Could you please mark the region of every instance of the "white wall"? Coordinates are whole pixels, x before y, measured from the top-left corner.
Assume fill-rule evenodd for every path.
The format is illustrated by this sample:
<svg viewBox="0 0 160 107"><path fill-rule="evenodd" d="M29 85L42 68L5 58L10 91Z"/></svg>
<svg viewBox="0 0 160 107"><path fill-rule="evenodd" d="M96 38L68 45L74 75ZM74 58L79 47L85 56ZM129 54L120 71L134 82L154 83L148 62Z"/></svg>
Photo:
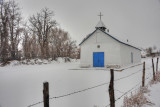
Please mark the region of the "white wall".
<svg viewBox="0 0 160 107"><path fill-rule="evenodd" d="M81 46L81 66L88 66L93 67L93 52L104 52L104 65L115 64L119 65L121 64L120 49L120 44L115 40L103 33L102 31L98 30L93 34L93 35L84 42ZM97 45L100 45L100 48L97 48Z"/></svg>
<svg viewBox="0 0 160 107"><path fill-rule="evenodd" d="M120 47L121 49L120 53L121 51L121 58L122 64L120 65L123 65L132 64L131 59L131 53L133 53L133 63L136 63L141 62L141 51L132 47L125 45L121 43Z"/></svg>

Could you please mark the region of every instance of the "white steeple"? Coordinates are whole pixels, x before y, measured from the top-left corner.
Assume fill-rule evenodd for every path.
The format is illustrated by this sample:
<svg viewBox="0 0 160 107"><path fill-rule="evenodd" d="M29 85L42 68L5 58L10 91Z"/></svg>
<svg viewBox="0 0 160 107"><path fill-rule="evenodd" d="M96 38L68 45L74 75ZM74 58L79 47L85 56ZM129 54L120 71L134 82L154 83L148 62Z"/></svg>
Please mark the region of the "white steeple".
<svg viewBox="0 0 160 107"><path fill-rule="evenodd" d="M106 29L106 27L102 21L100 20L96 26L96 28L103 27L105 27Z"/></svg>
<svg viewBox="0 0 160 107"><path fill-rule="evenodd" d="M102 21L101 18L103 16L100 11L100 15L97 16L100 16L100 20L96 26L95 28L97 29L98 28L104 31L106 30L106 27ZM109 32L108 28L107 31L108 32Z"/></svg>

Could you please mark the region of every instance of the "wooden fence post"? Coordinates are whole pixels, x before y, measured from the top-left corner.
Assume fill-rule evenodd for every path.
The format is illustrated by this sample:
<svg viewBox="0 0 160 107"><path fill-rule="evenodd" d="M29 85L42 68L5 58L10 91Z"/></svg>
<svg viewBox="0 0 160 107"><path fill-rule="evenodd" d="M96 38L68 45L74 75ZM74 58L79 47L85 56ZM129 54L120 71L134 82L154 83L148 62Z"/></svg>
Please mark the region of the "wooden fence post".
<svg viewBox="0 0 160 107"><path fill-rule="evenodd" d="M157 58L156 69L156 75L158 72L158 64L159 58Z"/></svg>
<svg viewBox="0 0 160 107"><path fill-rule="evenodd" d="M153 79L155 82L156 78L155 80L155 76L154 63L153 59L152 57L152 61L153 73Z"/></svg>
<svg viewBox="0 0 160 107"><path fill-rule="evenodd" d="M145 62L143 62L143 70L142 83L142 87L146 86L145 85Z"/></svg>
<svg viewBox="0 0 160 107"><path fill-rule="evenodd" d="M109 91L110 103L110 107L115 107L115 102L114 89L114 70L112 69L110 69L111 79L110 78Z"/></svg>
<svg viewBox="0 0 160 107"><path fill-rule="evenodd" d="M48 82L44 82L43 85L43 95L44 107L49 107L49 83Z"/></svg>

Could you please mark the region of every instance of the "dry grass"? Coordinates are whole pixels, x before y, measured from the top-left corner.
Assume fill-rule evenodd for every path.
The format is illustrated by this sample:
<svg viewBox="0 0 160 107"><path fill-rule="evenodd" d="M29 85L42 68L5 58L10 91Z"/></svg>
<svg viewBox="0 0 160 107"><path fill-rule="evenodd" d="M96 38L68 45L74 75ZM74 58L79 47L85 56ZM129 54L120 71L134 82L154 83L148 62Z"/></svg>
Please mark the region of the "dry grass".
<svg viewBox="0 0 160 107"><path fill-rule="evenodd" d="M143 87L142 89L142 87L133 95L132 93L131 96L127 97L129 96L125 96L124 98L123 105L122 107L142 107L142 105L147 103L148 102L146 96L145 98L144 93L147 93L148 92L148 88L147 87Z"/></svg>
<svg viewBox="0 0 160 107"><path fill-rule="evenodd" d="M155 81L153 80L152 79L149 83L150 87L152 84L157 84L155 83L160 82L160 72L157 72L156 75L155 79L157 79Z"/></svg>
<svg viewBox="0 0 160 107"><path fill-rule="evenodd" d="M159 82L160 82L160 72L156 73L156 81Z"/></svg>
<svg viewBox="0 0 160 107"><path fill-rule="evenodd" d="M140 90L133 95L132 93L131 96L127 97L129 96L125 96L124 98L123 105L122 107L141 107L145 104L152 105L154 105L149 101L148 100L144 95L144 93L148 93L149 91L147 86L142 88L141 86ZM155 81L153 80L152 79L149 83L150 86L157 83L158 82L160 82L160 72L156 73L156 80Z"/></svg>

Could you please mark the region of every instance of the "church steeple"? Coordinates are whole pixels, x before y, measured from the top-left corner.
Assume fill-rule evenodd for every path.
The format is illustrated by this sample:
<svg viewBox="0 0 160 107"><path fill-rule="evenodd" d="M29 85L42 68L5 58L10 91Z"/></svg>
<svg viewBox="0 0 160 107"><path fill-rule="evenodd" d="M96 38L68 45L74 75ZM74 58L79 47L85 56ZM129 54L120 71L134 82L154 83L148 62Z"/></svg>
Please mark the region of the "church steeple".
<svg viewBox="0 0 160 107"><path fill-rule="evenodd" d="M96 28L98 28L104 31L106 30L106 28L103 22L100 20L96 26Z"/></svg>
<svg viewBox="0 0 160 107"><path fill-rule="evenodd" d="M106 27L102 21L101 18L103 16L100 11L100 15L97 16L100 16L100 20L96 26L95 28L97 29L98 28L104 31L106 30ZM107 31L108 31L108 30L107 29Z"/></svg>

